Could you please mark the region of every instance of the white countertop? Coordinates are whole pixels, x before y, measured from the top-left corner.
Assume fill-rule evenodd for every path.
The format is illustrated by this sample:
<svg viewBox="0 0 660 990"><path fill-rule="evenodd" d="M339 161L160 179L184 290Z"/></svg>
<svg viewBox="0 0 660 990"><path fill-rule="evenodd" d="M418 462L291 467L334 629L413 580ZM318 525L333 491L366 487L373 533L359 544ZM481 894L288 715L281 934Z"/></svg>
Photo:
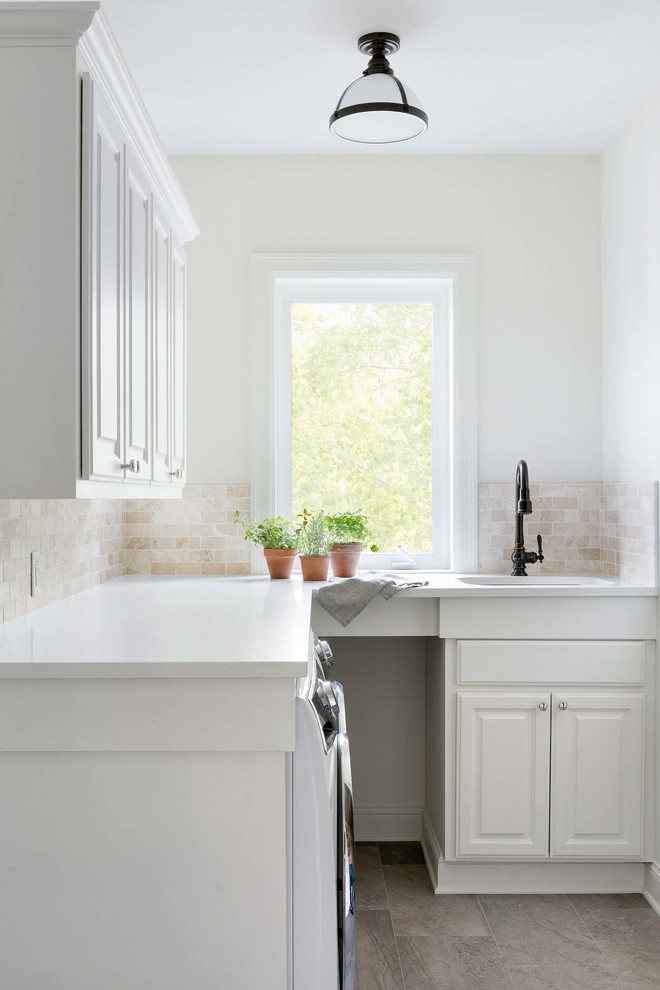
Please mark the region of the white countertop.
<svg viewBox="0 0 660 990"><path fill-rule="evenodd" d="M312 592L320 585L297 578L275 582L266 577L221 577L125 576L0 625L0 677L274 677L305 676ZM578 585L526 583L524 578L515 586L461 583L460 576L443 572L407 572L399 575L406 580L428 580L428 586L400 592L398 597L620 597L657 595L657 589L594 578Z"/></svg>
<svg viewBox="0 0 660 990"><path fill-rule="evenodd" d="M652 586L626 583L615 578L603 578L595 576L545 575L531 574L526 577L512 578L505 575L457 574L448 572L394 571L402 580L415 581L428 581L428 586L399 593L407 596L424 597L620 597L658 596L658 589ZM507 581L506 585L489 583L492 578Z"/></svg>
<svg viewBox="0 0 660 990"><path fill-rule="evenodd" d="M124 576L0 625L0 677L290 677L306 675L311 595L310 585L297 581L271 581L266 577L214 577Z"/></svg>

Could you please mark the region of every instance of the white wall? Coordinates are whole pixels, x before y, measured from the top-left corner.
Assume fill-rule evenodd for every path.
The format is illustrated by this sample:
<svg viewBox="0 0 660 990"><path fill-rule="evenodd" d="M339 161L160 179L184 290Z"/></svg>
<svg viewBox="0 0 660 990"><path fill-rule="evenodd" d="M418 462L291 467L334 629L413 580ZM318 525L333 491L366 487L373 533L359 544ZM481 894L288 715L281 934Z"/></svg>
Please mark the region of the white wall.
<svg viewBox="0 0 660 990"><path fill-rule="evenodd" d="M602 262L603 296L603 466L605 481L644 481L660 478L660 408L658 378L660 371L660 160L660 101L655 100L636 116L620 139L602 156Z"/></svg>
<svg viewBox="0 0 660 990"><path fill-rule="evenodd" d="M425 638L419 637L330 637L334 658L333 677L341 681L345 689L355 803L355 827L357 840L381 838L420 838L421 810L425 803Z"/></svg>
<svg viewBox="0 0 660 990"><path fill-rule="evenodd" d="M660 477L660 99L655 98L633 119L624 133L602 157L603 385L603 476L605 481L656 480ZM660 677L656 676L656 825L655 862L660 865Z"/></svg>
<svg viewBox="0 0 660 990"><path fill-rule="evenodd" d="M249 258L252 252L471 252L478 254L480 334L479 389L480 481L510 482L519 457L528 458L533 481L599 481L601 473L600 357L600 187L597 157L367 157L297 157L190 157L174 159L174 167L201 227L201 237L189 247L188 435L190 483L249 482L250 375L248 366Z"/></svg>

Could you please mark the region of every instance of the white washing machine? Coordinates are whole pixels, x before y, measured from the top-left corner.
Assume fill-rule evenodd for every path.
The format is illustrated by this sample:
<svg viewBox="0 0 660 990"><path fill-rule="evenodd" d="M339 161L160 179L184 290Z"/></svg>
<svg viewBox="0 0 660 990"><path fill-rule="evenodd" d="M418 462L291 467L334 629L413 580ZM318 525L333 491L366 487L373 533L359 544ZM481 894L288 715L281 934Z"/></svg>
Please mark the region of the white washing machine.
<svg viewBox="0 0 660 990"><path fill-rule="evenodd" d="M333 658L329 646L311 633L308 676L298 682L296 712L296 739L291 761L291 858L292 990L352 990L354 981L355 943L355 882L353 834L353 804L349 746L343 690L340 684L326 679Z"/></svg>

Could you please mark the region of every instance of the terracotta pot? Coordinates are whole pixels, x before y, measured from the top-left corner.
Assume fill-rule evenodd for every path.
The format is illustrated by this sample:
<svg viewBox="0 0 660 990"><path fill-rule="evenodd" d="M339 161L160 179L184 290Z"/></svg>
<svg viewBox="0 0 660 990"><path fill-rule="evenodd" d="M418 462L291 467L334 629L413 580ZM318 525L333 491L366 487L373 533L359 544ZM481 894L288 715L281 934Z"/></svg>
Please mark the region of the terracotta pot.
<svg viewBox="0 0 660 990"><path fill-rule="evenodd" d="M308 581L327 581L329 564L329 555L320 556L312 555L301 555L300 558L303 580Z"/></svg>
<svg viewBox="0 0 660 990"><path fill-rule="evenodd" d="M264 549L264 554L270 575L271 579L286 579L291 577L296 551L292 549Z"/></svg>
<svg viewBox="0 0 660 990"><path fill-rule="evenodd" d="M335 577L353 577L356 573L363 546L361 542L334 544L330 550L330 557L332 572Z"/></svg>

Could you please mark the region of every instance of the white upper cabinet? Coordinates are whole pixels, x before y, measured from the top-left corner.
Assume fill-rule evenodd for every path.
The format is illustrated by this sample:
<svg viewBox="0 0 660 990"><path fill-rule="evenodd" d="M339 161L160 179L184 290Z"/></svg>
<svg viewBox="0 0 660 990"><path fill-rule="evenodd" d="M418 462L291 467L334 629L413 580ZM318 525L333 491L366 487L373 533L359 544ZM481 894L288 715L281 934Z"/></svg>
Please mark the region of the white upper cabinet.
<svg viewBox="0 0 660 990"><path fill-rule="evenodd" d="M153 301L153 349L152 360L153 414L152 442L153 456L153 480L155 484L170 484L171 435L170 422L171 365L170 344L171 308L171 234L166 220L156 202L154 208L152 297Z"/></svg>
<svg viewBox="0 0 660 990"><path fill-rule="evenodd" d="M176 483L183 485L185 477L185 461L186 439L185 412L186 351L185 340L186 314L186 258L181 246L173 239L171 264L172 298L171 355L172 361L172 414L171 421L172 441L171 476Z"/></svg>
<svg viewBox="0 0 660 990"><path fill-rule="evenodd" d="M82 342L84 407L83 416L83 477L114 481L123 480L125 390L124 347L124 291L128 284L124 277L124 177L126 156L123 132L106 101L93 85L91 78L86 75L83 80L83 197L82 221L83 271L83 329Z"/></svg>
<svg viewBox="0 0 660 990"><path fill-rule="evenodd" d="M138 467L137 473L127 469L126 481L151 478L152 468L151 422L153 417L152 404L151 366L152 342L151 267L152 209L149 183L129 147L126 154L125 181L125 232L126 255L125 268L126 288L124 293L125 309L124 353L125 409L124 453L125 461Z"/></svg>
<svg viewBox="0 0 660 990"><path fill-rule="evenodd" d="M143 494L145 484L159 488L158 494L178 494L185 480L185 292L186 262L184 248L176 241L168 217L110 107L89 74L83 74L83 257L89 260L83 271L83 394L88 396L91 415L83 415L83 479L126 482L125 491Z"/></svg>
<svg viewBox="0 0 660 990"><path fill-rule="evenodd" d="M11 48L12 86L0 87L0 118L3 122L3 144L13 151L3 186L7 190L0 241L3 256L11 256L22 276L3 283L3 311L7 323L0 374L0 457L13 468L0 473L0 498L179 497L185 480L185 244L198 234L197 226L102 14L92 5L26 4L0 6L0 48Z"/></svg>

